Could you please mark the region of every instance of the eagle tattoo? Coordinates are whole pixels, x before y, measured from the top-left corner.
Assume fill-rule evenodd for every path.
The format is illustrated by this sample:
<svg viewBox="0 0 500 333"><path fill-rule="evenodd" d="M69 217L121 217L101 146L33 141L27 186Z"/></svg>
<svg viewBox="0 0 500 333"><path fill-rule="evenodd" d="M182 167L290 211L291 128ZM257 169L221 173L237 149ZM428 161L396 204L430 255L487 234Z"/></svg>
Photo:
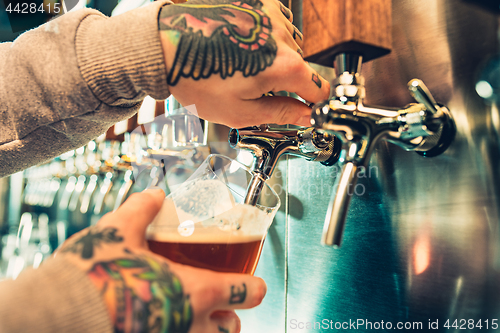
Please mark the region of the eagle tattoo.
<svg viewBox="0 0 500 333"><path fill-rule="evenodd" d="M172 68L168 74L167 83L172 86L176 85L181 77L190 78L196 80L209 77L213 74L219 74L224 79L232 76L237 71L241 71L245 77L253 76L271 66L276 56L277 50L277 45L271 34L272 30L270 19L262 10L263 4L257 0L236 1L232 0L192 0L184 4L170 5L163 7L159 19L159 26L160 30L167 32L173 43L178 45Z"/></svg>

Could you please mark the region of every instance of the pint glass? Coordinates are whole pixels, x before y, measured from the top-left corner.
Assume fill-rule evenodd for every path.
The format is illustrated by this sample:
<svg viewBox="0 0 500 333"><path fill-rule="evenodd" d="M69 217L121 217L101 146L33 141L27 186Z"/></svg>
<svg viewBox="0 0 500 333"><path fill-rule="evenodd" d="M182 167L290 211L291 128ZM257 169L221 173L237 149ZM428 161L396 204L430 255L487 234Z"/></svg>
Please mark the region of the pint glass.
<svg viewBox="0 0 500 333"><path fill-rule="evenodd" d="M146 235L150 250L175 262L215 271L254 274L266 234L279 207L280 201L275 191L265 183L255 207L244 204L247 188L252 178L252 172L241 163L221 155L210 155L190 178L179 186L165 198L162 208L147 230Z"/></svg>

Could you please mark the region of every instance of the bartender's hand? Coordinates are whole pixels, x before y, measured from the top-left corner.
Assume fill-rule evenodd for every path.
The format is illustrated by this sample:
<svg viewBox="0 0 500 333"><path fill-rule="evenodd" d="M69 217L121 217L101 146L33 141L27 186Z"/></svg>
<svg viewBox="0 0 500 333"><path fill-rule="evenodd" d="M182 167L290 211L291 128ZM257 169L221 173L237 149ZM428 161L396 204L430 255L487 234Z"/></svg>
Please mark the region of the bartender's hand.
<svg viewBox="0 0 500 333"><path fill-rule="evenodd" d="M190 0L184 4L163 6L159 16L159 27L168 73L168 83L170 91L180 103L186 106L195 104L200 118L234 127L241 127L266 123L291 124L309 126L311 109L297 100L286 97L262 97L265 93L283 91L294 92L307 101L316 103L328 98L330 89L329 83L318 75L302 58L302 35L292 23L292 13L277 0Z"/></svg>
<svg viewBox="0 0 500 333"><path fill-rule="evenodd" d="M262 279L242 274L218 273L173 263L149 251L145 238L145 230L159 210L163 202L164 194L162 190L148 190L141 193L133 194L118 210L103 217L96 226L85 229L69 239L56 254L56 261L58 256L64 256L86 272L101 294L109 312L115 331L126 332L232 333L240 331L240 322L234 310L254 307L260 304L266 292L266 285Z"/></svg>

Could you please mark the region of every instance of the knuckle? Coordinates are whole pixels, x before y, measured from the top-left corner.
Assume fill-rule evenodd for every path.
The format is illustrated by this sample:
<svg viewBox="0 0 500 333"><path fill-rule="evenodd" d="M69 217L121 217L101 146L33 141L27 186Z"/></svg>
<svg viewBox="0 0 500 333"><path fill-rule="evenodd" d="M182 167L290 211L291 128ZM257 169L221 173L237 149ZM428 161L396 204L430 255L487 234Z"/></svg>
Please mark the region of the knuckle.
<svg viewBox="0 0 500 333"><path fill-rule="evenodd" d="M209 307L215 304L217 304L221 297L222 293L222 288L219 284L211 283L212 284L207 284L201 287L198 291L203 298L205 303Z"/></svg>
<svg viewBox="0 0 500 333"><path fill-rule="evenodd" d="M299 53L295 53L288 62L289 66L289 70L290 75L292 75L296 78L301 78L307 76L309 76L309 72L311 71L303 60Z"/></svg>
<svg viewBox="0 0 500 333"><path fill-rule="evenodd" d="M286 27L285 25L278 25L280 26L273 27L273 37L279 40L286 40L290 34L290 33Z"/></svg>

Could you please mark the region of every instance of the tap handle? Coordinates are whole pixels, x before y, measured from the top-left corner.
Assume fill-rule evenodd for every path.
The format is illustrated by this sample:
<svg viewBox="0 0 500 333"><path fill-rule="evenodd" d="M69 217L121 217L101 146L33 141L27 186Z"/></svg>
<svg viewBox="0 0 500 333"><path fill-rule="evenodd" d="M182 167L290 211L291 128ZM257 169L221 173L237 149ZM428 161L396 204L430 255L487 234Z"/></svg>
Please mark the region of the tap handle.
<svg viewBox="0 0 500 333"><path fill-rule="evenodd" d="M357 182L357 172L359 167L354 162L347 162L343 167L341 172L338 176L334 188L337 191L332 194L325 221L321 243L325 245L336 247L340 247L341 242L346 219L349 208L351 198L354 193L354 189Z"/></svg>
<svg viewBox="0 0 500 333"><path fill-rule="evenodd" d="M431 121L424 122L425 127L432 130L434 134L427 137L423 140L423 144L417 149L417 153L425 157L433 157L441 154L448 149L454 140L457 131L455 122L451 113L447 108L437 103L424 83L418 79L413 79L408 83L408 87L415 100L424 105L425 109L433 115L430 120Z"/></svg>
<svg viewBox="0 0 500 333"><path fill-rule="evenodd" d="M306 60L325 66L332 66L336 55L340 53L355 53L363 56L365 62L379 57L389 53L392 46L392 1L388 0L325 0L321 1L311 0L304 0L299 2L302 9L302 32L308 37L304 39L303 49ZM330 31L335 31L335 34L326 34Z"/></svg>
<svg viewBox="0 0 500 333"><path fill-rule="evenodd" d="M438 112L439 106L422 80L418 79L412 79L408 84L408 88L411 94L416 101L424 105L427 110L433 114L435 114Z"/></svg>

